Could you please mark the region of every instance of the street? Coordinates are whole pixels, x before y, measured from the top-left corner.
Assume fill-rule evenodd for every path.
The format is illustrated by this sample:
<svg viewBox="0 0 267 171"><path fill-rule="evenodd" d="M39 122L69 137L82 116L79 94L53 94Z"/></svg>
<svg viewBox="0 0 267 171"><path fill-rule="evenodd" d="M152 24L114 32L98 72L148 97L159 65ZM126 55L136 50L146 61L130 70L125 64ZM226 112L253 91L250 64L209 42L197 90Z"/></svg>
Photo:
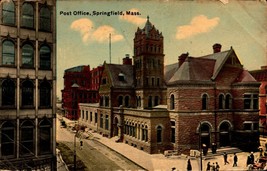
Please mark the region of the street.
<svg viewBox="0 0 267 171"><path fill-rule="evenodd" d="M114 170L141 170L143 169L139 167L129 160L114 151L110 149L93 139L89 140L90 139L82 139L83 141L83 147L84 148L80 149L80 139L76 137L76 154L84 163L87 168L86 170L90 171L107 170L109 171ZM57 119L57 142L59 142L63 143L69 147L70 149L74 149L74 136L75 134L69 131L65 128L61 128L60 125L59 119ZM58 164L58 168L59 166L61 164Z"/></svg>

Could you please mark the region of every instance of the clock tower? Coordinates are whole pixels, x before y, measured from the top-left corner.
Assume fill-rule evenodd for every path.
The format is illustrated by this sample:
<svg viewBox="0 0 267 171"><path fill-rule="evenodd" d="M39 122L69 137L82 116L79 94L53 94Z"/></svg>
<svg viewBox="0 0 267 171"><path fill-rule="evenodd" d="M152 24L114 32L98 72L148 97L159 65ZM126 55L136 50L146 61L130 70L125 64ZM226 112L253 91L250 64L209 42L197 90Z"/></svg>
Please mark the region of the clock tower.
<svg viewBox="0 0 267 171"><path fill-rule="evenodd" d="M134 57L133 55L134 63L134 67L136 84L137 106L139 108L151 108L160 104L166 104L165 96L162 95L165 89L164 80L164 68L163 39L164 39L161 32L155 28L149 20L149 17L148 17L144 28L142 29L138 28L135 34L134 43Z"/></svg>

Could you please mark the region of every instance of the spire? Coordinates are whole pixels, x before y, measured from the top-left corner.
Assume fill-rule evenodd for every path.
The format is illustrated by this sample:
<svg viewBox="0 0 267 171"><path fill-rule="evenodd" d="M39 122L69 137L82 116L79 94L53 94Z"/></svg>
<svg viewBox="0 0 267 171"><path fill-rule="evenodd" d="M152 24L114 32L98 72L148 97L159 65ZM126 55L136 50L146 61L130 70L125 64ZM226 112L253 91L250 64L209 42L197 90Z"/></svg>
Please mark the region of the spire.
<svg viewBox="0 0 267 171"><path fill-rule="evenodd" d="M152 25L150 21L149 20L149 16L147 16L147 21L144 28L145 34L148 35L150 30L151 30L153 26Z"/></svg>

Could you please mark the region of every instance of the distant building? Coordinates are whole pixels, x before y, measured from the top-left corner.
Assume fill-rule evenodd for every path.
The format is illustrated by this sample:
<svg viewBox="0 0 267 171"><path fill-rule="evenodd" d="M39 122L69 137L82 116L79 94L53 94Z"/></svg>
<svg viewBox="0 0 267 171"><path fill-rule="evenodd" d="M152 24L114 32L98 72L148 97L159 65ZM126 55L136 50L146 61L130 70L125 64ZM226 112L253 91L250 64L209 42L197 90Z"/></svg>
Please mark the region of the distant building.
<svg viewBox="0 0 267 171"><path fill-rule="evenodd" d="M260 114L259 112L260 120L259 124L260 128L260 133L263 135L267 135L267 127L266 122L267 112L266 107L267 109L267 66L262 66L260 70L256 70L250 71L250 72L255 79L259 82L261 82L261 84L259 90L259 104Z"/></svg>
<svg viewBox="0 0 267 171"><path fill-rule="evenodd" d="M98 103L80 103L79 107L81 114L79 121L82 124L104 136L111 137L117 136L117 141L125 143L152 154L172 149L176 150L180 153L189 153L189 149L200 149L201 145L206 144L209 148L212 143L216 143L218 147L235 146L243 149L250 150L258 148L259 142L259 124L258 105L259 83L255 80L249 72L244 69L237 56L233 48L225 51L221 51L221 45L215 43L213 47L214 53L200 57L191 57L188 52L183 54L178 57L178 62L170 65L164 66L164 55L163 36L148 19L143 29L138 28L135 34L134 41L134 46L133 65L124 62L122 65L104 63L104 68L101 80L99 91L100 98Z"/></svg>
<svg viewBox="0 0 267 171"><path fill-rule="evenodd" d="M44 168L47 170L57 170L56 163L56 88L56 27L55 23L56 17L56 0L36 1L10 0L8 1L1 1L0 6L1 11L0 16L0 36L1 34L0 47L1 52L0 59L0 130L1 134L0 143L0 170L34 170Z"/></svg>
<svg viewBox="0 0 267 171"><path fill-rule="evenodd" d="M62 91L62 106L65 112L65 116L70 119L76 120L79 116L78 109L78 103L93 103L98 101L99 97L98 93L100 76L102 73L102 66L95 68L91 71L90 70L90 66L86 66L82 65L84 66L78 66L65 70L64 75L64 88Z"/></svg>

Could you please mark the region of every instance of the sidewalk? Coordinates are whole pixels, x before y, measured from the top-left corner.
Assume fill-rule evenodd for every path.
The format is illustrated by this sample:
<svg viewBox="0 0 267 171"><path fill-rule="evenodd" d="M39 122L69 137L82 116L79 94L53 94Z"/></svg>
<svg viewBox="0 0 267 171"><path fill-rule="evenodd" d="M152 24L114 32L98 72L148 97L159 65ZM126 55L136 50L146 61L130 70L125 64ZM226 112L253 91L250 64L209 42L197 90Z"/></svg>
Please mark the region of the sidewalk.
<svg viewBox="0 0 267 171"><path fill-rule="evenodd" d="M172 157L166 157L162 154L149 154L135 148L124 143L116 143L114 138L110 138L104 137L97 133L89 132L93 135L94 139L110 148L124 156L130 160L144 168L145 170L152 171L171 171L173 167L180 171L186 171L187 163L188 158L190 158L193 171L200 171L200 158L191 157L184 155ZM249 153L241 152L237 153L238 159L238 167L232 167L233 163L233 154L228 154L228 160L230 164L224 165L224 160L222 155L213 156L202 160L203 171L206 170L206 166L208 162L213 163L218 162L220 167L220 171L242 171L247 170L246 165L247 155L248 157ZM255 153L255 159L259 158L259 153Z"/></svg>

